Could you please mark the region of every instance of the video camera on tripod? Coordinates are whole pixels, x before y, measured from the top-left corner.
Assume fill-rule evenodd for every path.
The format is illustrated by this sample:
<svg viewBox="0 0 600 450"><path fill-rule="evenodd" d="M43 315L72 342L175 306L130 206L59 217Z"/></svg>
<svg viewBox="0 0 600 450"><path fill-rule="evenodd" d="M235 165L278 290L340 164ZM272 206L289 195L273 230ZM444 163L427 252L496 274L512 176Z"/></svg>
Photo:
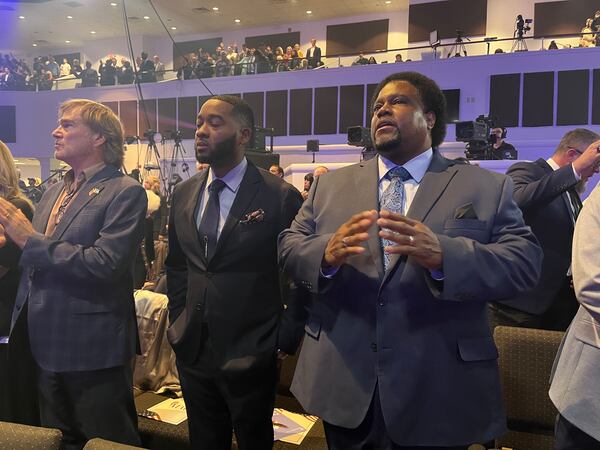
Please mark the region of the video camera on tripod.
<svg viewBox="0 0 600 450"><path fill-rule="evenodd" d="M516 19L516 28L515 33L519 38L523 38L524 34L525 34L531 30L530 24L533 22L533 19L523 19L522 15L518 15Z"/></svg>
<svg viewBox="0 0 600 450"><path fill-rule="evenodd" d="M487 160L498 159L494 156L492 147L496 140L496 136L491 133L494 126L494 119L488 116L480 115L473 121L468 121L456 122L455 127L456 141L467 142L465 153L466 159Z"/></svg>

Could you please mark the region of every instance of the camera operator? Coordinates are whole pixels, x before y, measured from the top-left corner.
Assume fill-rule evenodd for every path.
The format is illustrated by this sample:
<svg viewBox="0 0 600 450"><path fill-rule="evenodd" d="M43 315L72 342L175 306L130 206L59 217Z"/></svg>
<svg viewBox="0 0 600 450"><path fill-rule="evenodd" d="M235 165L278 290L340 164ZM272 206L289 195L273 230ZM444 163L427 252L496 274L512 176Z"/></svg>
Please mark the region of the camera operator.
<svg viewBox="0 0 600 450"><path fill-rule="evenodd" d="M502 159L514 160L518 159L517 156L517 152L514 146L504 140L507 135L507 131L505 127L498 127L491 130L491 136L495 141L492 145L492 153L495 159L503 160Z"/></svg>

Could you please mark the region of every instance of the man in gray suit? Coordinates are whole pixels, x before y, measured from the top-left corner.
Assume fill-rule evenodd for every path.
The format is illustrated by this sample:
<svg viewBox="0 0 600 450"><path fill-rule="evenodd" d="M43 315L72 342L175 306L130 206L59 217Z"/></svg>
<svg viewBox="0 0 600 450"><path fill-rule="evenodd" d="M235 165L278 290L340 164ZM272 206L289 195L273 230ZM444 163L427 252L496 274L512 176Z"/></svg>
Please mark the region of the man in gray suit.
<svg viewBox="0 0 600 450"><path fill-rule="evenodd" d="M600 187L596 187L587 200L578 218L575 228L573 243L572 265L574 288L580 307L567 332L557 356L549 395L559 413L555 427L556 446L558 450L574 449L581 450L596 449L600 448L600 389L597 382L600 369L600 285L598 281L600 277L600 241L597 236L600 229Z"/></svg>
<svg viewBox="0 0 600 450"><path fill-rule="evenodd" d="M23 272L13 314L12 328L21 312L28 318L30 346L40 370L39 383L41 421L43 426L61 429L66 449L80 449L88 439L96 437L138 445L137 420L132 391L132 362L137 346L137 328L133 298L132 263L142 237L147 200L143 187L119 171L123 160L123 131L120 121L108 107L88 100L70 100L60 105L58 126L52 134L55 140L55 157L71 165L62 183L55 184L46 191L30 224L22 213L9 203L0 199L0 222L6 233L23 251L20 262Z"/></svg>
<svg viewBox="0 0 600 450"><path fill-rule="evenodd" d="M438 86L430 79L413 71L390 75L377 86L373 99L372 138L379 157L316 178L305 203L289 229L279 235L280 264L296 281L316 294L291 390L307 411L323 418L330 449L465 448L473 442L485 442L505 432L505 419L501 399L496 348L486 319L486 300L509 298L538 280L542 253L512 197L512 183L508 177L473 166L455 163L441 156L437 149L445 135L445 100Z"/></svg>

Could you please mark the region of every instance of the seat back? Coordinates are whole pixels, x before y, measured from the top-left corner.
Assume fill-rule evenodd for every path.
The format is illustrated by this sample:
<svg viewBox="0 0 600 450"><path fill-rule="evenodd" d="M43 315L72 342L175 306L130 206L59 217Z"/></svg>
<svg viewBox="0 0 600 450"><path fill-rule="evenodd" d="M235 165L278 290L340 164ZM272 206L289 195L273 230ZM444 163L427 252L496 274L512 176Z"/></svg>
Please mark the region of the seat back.
<svg viewBox="0 0 600 450"><path fill-rule="evenodd" d="M141 449L141 447L127 445L106 440L99 438L95 438L88 441L84 447L84 450L130 450Z"/></svg>
<svg viewBox="0 0 600 450"><path fill-rule="evenodd" d="M28 450L34 448L38 450L59 450L62 439L62 434L60 430L5 422L0 422L0 449L23 450Z"/></svg>
<svg viewBox="0 0 600 450"><path fill-rule="evenodd" d="M495 328L494 337L499 353L499 366L503 391L503 398L506 409L508 426L510 433L499 439L497 445L522 449L530 447L539 450L546 448L552 449L554 424L557 412L548 395L550 375L554 360L563 337L563 332L499 326ZM530 442L530 444L520 444L516 442Z"/></svg>

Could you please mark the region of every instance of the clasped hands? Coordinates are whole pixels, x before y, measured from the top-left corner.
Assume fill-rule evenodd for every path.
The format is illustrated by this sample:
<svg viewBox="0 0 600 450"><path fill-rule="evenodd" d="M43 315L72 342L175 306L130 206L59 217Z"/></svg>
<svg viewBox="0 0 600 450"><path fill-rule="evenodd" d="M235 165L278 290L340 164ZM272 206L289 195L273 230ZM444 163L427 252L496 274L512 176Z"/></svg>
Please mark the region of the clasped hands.
<svg viewBox="0 0 600 450"><path fill-rule="evenodd" d="M338 228L329 241L326 247L322 263L324 269L340 267L351 256L364 253L366 249L361 244L369 239L368 230L375 225L380 228L378 236L394 243L395 245L384 247L384 251L390 254L397 254L411 256L416 263L429 270L442 269L442 251L440 243L435 233L423 223L400 214L384 210L380 211L370 210L356 214Z"/></svg>
<svg viewBox="0 0 600 450"><path fill-rule="evenodd" d="M0 197L0 247L5 246L7 236L11 238L19 248L23 248L28 239L34 232L33 227L25 215L16 207L5 199Z"/></svg>

